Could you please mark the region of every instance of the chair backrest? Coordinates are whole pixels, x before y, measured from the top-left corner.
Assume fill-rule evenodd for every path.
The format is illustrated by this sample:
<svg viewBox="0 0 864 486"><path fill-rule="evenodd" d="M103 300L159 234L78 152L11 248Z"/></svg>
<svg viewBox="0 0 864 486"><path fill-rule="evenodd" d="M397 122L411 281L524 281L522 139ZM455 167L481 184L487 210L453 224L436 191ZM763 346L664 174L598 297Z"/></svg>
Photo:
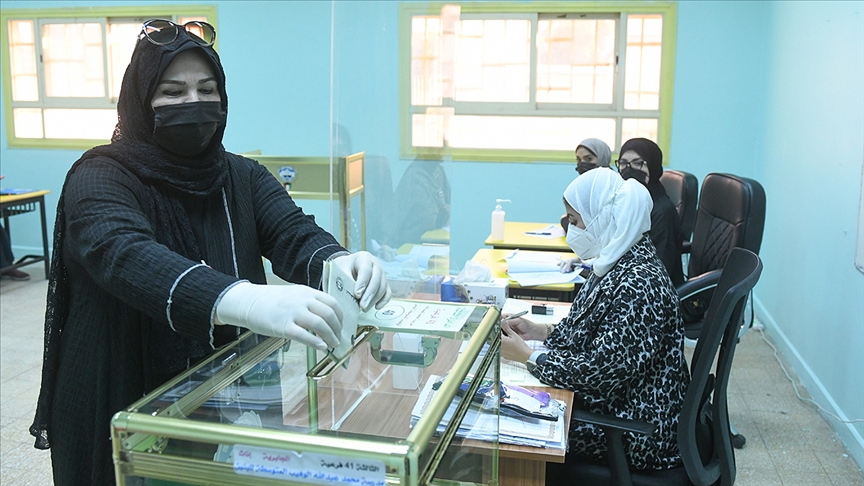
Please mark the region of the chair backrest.
<svg viewBox="0 0 864 486"><path fill-rule="evenodd" d="M760 249L764 227L765 211L765 193L763 187L757 181L729 174L710 173L706 176L702 184L693 234L688 274L691 278L706 272L723 268L732 248L739 247L750 250L757 254Z"/></svg>
<svg viewBox="0 0 864 486"><path fill-rule="evenodd" d="M757 282L761 274L763 264L754 252L740 248L736 248L731 251L715 291L691 361L691 382L686 393L678 427L678 442L685 468L690 479L697 486L713 485L720 479L719 485L733 485L736 469L727 409L727 388L734 352L738 339L738 330L747 295ZM712 371L715 355L717 359L715 375Z"/></svg>
<svg viewBox="0 0 864 486"><path fill-rule="evenodd" d="M681 221L682 233L685 241L689 241L691 237L695 223L698 197L698 181L695 175L685 172L677 170L665 170L660 178L660 182L664 187L668 196L676 208Z"/></svg>

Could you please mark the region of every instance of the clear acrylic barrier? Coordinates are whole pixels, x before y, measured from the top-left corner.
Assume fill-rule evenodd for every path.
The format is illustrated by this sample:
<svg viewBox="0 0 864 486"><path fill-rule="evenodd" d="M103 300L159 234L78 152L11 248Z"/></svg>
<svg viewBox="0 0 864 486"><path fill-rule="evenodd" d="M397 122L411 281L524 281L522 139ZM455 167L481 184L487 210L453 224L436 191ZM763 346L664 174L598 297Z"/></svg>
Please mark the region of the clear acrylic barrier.
<svg viewBox="0 0 864 486"><path fill-rule="evenodd" d="M119 484L138 484L146 477L149 484L167 484L159 481L179 481L184 484L279 484L286 479L309 484L343 484L359 478L343 472L328 470L323 464L363 464L365 468L380 468L380 475L360 473L365 484L428 484L433 478L484 484L497 478L498 354L498 311L492 307L468 306L474 309L462 335L422 335L382 331L377 344L363 343L344 366L321 380L307 378L307 373L324 354L310 351L304 346L248 333L195 368L179 376L112 419L112 433ZM418 353L430 352L429 342L436 342L434 360L426 367L400 365L413 343ZM285 461L269 466L262 458L292 456L321 458L316 468L287 466ZM493 385L479 402L471 399L483 382ZM473 376L483 376L464 393L459 390L463 382L474 383ZM271 476L248 474L248 470L271 471ZM385 363L375 360L386 354L380 350L391 350ZM482 424L483 430L472 430L472 424ZM484 436L487 440L470 440L466 437ZM323 471L335 474L315 479ZM437 392L430 389L438 381Z"/></svg>

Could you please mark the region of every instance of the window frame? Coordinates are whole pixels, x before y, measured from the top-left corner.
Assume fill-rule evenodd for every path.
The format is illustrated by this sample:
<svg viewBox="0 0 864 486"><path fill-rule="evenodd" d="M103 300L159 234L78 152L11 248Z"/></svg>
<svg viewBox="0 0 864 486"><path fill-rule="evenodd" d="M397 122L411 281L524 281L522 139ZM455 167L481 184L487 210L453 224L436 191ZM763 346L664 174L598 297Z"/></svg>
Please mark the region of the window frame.
<svg viewBox="0 0 864 486"><path fill-rule="evenodd" d="M107 60L110 55L107 42L107 25L111 19L138 19L142 21L153 18L204 17L218 31L217 6L205 4L168 4L148 6L120 6L29 9L0 9L0 57L10 59L9 21L28 20L33 22L37 61L37 79L40 99L36 101L12 101L11 62L3 62L1 76L3 95L2 101L7 143L9 148L67 149L80 150L107 143L110 139L82 139L48 138L38 138L20 138L15 135L13 108L57 109L62 108L116 110L117 100L112 97L109 64ZM86 21L102 24L103 53L106 93L104 97L53 97L49 100L45 95L44 63L37 59L42 54L41 39L41 27L49 23L82 23ZM213 47L218 49L218 37Z"/></svg>
<svg viewBox="0 0 864 486"><path fill-rule="evenodd" d="M626 31L627 16L632 15L663 15L659 102L657 110L624 110L624 73L620 76L622 82L614 82L615 95L611 105L596 105L582 111L579 117L597 117L616 118L616 139L620 148L623 119L640 118L657 119L657 143L667 155L671 144L672 110L677 26L677 4L671 1L648 2L632 1L616 1L602 2L546 1L542 2L450 2L406 3L400 4L399 19L399 67L400 156L404 158L439 158L444 154L456 160L487 162L529 162L533 161L573 163L573 150L471 149L444 147L414 147L412 143L412 116L416 110L411 102L411 24L414 15L439 15L444 4L459 4L462 13L472 16L501 14L502 16L533 15L540 19L549 14L586 15L594 16L610 14L617 17L616 39L616 51L619 55L618 66L624 67L626 60ZM566 111L561 104L544 103L542 107L532 108L521 113L511 107L504 114L538 116L574 116L573 109L586 108L591 105L566 104ZM441 108L459 107L458 115L500 115L492 103L486 103L486 109L479 106L484 102L449 102L445 101ZM536 90L536 29L532 28L530 90ZM529 104L536 100L536 92L529 95ZM614 155L619 147L612 147Z"/></svg>

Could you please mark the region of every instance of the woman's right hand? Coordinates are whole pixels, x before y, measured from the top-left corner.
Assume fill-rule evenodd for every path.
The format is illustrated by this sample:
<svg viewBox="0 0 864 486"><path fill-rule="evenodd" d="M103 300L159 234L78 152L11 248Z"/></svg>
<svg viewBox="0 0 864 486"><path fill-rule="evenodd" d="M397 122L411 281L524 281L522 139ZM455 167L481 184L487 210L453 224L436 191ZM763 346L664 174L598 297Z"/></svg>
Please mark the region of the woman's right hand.
<svg viewBox="0 0 864 486"><path fill-rule="evenodd" d="M248 329L258 334L291 339L320 350L334 348L339 345L342 326L342 311L335 298L322 292L303 285L259 285L246 282L241 282L230 288L216 305L216 324L230 324Z"/></svg>
<svg viewBox="0 0 864 486"><path fill-rule="evenodd" d="M577 258L563 259L559 260L558 264L559 266L559 271L562 273L569 273L574 271L581 261L577 256Z"/></svg>
<svg viewBox="0 0 864 486"><path fill-rule="evenodd" d="M546 329L545 325L535 323L527 319L521 317L505 320L510 314L503 314L501 324L502 329L505 333L511 333L520 337L524 340L539 340L541 341L546 339Z"/></svg>

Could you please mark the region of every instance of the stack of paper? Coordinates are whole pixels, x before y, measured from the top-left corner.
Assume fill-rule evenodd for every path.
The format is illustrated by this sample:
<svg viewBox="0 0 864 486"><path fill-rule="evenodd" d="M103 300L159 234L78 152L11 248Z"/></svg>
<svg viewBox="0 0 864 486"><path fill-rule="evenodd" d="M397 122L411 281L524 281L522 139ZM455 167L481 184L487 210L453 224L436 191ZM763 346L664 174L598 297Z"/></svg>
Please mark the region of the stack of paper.
<svg viewBox="0 0 864 486"><path fill-rule="evenodd" d="M508 268L508 276L522 287L568 283L581 283L586 280L576 272L561 273L559 265L560 260L555 253L547 252L537 252L527 253L514 250L514 252L505 258Z"/></svg>
<svg viewBox="0 0 864 486"><path fill-rule="evenodd" d="M504 414L496 415L494 406L488 407L474 404L470 407L458 429L456 435L468 439L487 441L494 441L496 437L500 443L505 443L550 448L564 449L564 429L568 426L563 419L566 405L553 399L549 402L559 409L559 420L553 421L512 414ZM412 411L411 426L415 425L434 396L433 384L439 377L433 375L427 381ZM437 429L439 433L443 432L450 421L461 397L457 397L451 403Z"/></svg>

